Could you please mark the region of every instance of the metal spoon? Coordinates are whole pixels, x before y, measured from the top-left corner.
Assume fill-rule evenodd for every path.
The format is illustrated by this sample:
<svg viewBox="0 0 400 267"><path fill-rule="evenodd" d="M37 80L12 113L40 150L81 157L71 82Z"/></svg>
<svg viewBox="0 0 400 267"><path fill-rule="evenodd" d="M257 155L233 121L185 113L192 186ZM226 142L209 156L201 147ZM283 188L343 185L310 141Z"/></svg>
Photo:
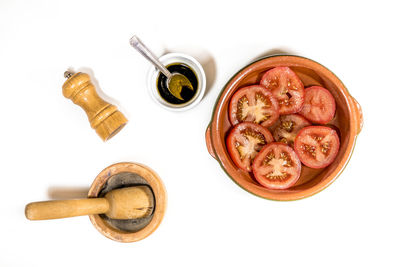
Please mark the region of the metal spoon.
<svg viewBox="0 0 400 267"><path fill-rule="evenodd" d="M186 76L176 72L172 73L167 69L149 49L143 44L139 38L135 35L130 39L130 43L132 47L133 47L140 53L148 60L161 72L167 77L167 87L171 94L175 97L181 100L184 100L181 95L182 87L184 86L192 90L194 90L192 85Z"/></svg>

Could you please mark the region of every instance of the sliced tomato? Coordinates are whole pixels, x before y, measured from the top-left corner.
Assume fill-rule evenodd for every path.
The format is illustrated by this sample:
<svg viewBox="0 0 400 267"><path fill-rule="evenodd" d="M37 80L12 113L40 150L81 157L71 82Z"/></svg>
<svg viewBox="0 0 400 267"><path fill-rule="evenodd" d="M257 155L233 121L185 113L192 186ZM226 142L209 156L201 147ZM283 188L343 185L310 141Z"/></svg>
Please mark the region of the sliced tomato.
<svg viewBox="0 0 400 267"><path fill-rule="evenodd" d="M325 124L331 121L335 115L336 107L335 99L329 91L329 90L319 86L312 86L305 89L305 97L304 104L302 109L299 113L312 122L316 123Z"/></svg>
<svg viewBox="0 0 400 267"><path fill-rule="evenodd" d="M260 84L270 90L274 96L278 101L280 114L290 114L299 112L302 108L304 100L304 86L302 82L298 76L288 67L276 67L266 72L263 76L261 80Z"/></svg>
<svg viewBox="0 0 400 267"><path fill-rule="evenodd" d="M254 160L252 167L254 176L259 183L263 186L270 189L286 189L294 185L299 179L301 172L301 163L298 157L292 148L282 143L275 142L267 145L258 153Z"/></svg>
<svg viewBox="0 0 400 267"><path fill-rule="evenodd" d="M231 99L229 109L229 115L231 123L235 125L241 122L247 121L256 123L262 125L266 127L271 125L278 119L279 115L279 108L277 100L273 96L271 92L267 90L263 87L259 85L252 85L240 89L235 93Z"/></svg>
<svg viewBox="0 0 400 267"><path fill-rule="evenodd" d="M267 129L260 125L254 123L248 122L244 122L236 125L229 133L226 142L228 151L230 155L236 166L245 171L251 172L251 165L255 157L262 147L268 143L273 142L273 138L271 134Z"/></svg>
<svg viewBox="0 0 400 267"><path fill-rule="evenodd" d="M311 168L323 168L331 164L335 159L339 150L340 144L339 138L335 130L329 127L323 126L309 126L302 129L298 134L295 140L294 147L295 151L303 164Z"/></svg>
<svg viewBox="0 0 400 267"><path fill-rule="evenodd" d="M294 141L297 134L301 129L307 126L309 126L312 124L310 122L306 120L303 116L296 114L292 114L288 115L283 115L279 117L278 123L273 132L273 136L275 140L275 141L280 142L287 144L292 147L293 147Z"/></svg>

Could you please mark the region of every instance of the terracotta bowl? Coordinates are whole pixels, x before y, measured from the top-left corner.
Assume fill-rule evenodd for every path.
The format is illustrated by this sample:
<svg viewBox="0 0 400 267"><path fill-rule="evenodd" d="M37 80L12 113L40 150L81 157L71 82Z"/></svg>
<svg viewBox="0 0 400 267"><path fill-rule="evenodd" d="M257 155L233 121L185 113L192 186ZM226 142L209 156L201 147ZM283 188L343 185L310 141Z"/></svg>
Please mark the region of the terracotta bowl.
<svg viewBox="0 0 400 267"><path fill-rule="evenodd" d="M331 184L341 173L347 164L350 158L355 145L356 139L362 128L363 120L361 107L349 93L344 85L330 70L318 63L306 58L295 56L271 56L256 61L245 67L232 77L221 93L214 109L212 119L206 131L206 142L209 153L214 157L232 180L249 192L261 197L273 200L298 200L316 194ZM266 71L277 66L289 66L300 78L306 87L313 85L319 85L328 89L335 98L337 107L336 114L333 121L329 123L337 128L341 143L339 152L334 162L324 169L313 169L303 166L300 180L292 187L285 190L271 190L263 187L257 183L251 174L237 168L229 156L225 143L226 135L232 126L228 117L228 108L230 99L237 89L242 87L259 83L262 76Z"/></svg>
<svg viewBox="0 0 400 267"><path fill-rule="evenodd" d="M127 162L123 162L112 165L104 169L95 179L89 190L88 197L99 197L103 189L108 185L107 182L118 175L125 174L134 174L143 179L140 183L148 185L151 188L154 195L155 203L155 209L150 220L146 222L139 230L133 232L119 229L110 224L110 223L106 218L101 215L89 215L91 222L97 229L101 233L105 236L113 240L121 242L134 242L145 238L155 231L163 219L166 208L166 192L163 183L155 172L146 166L140 164ZM122 179L122 184L117 186L127 186Z"/></svg>

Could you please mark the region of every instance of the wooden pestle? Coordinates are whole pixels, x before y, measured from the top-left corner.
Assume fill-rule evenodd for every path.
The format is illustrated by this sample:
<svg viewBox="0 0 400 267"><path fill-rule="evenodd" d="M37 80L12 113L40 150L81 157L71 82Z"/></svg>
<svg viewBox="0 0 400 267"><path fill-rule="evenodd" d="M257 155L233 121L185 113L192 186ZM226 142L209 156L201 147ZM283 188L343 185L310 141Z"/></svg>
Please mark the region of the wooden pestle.
<svg viewBox="0 0 400 267"><path fill-rule="evenodd" d="M97 93L94 86L90 80L89 75L81 72L74 74L71 72L65 71L64 76L68 79L63 85L63 95L67 98L71 99L74 103L82 107L86 112L92 128L96 130L97 134L101 137L103 141L106 141L112 137L122 129L127 122L126 118L121 112L117 110L117 107L103 100Z"/></svg>
<svg viewBox="0 0 400 267"><path fill-rule="evenodd" d="M104 198L93 198L69 200L49 201L29 203L25 209L26 218L30 220L42 220L53 219L96 214L104 214L112 219L134 219L148 216L154 211L154 197L151 189L147 186L133 186L114 190L107 193Z"/></svg>

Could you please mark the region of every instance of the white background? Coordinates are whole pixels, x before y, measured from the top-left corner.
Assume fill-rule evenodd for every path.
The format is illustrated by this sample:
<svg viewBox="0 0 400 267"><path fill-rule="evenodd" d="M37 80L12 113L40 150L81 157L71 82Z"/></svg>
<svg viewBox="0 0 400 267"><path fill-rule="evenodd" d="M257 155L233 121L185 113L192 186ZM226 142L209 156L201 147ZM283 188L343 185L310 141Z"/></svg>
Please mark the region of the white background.
<svg viewBox="0 0 400 267"><path fill-rule="evenodd" d="M399 35L400 17L394 1L291 1L125 1L2 1L0 5L0 124L1 187L0 194L0 266L140 266L354 266L399 266L400 230L399 207L399 117L400 46ZM261 199L244 191L228 178L220 166L207 152L204 137L214 104L225 83L236 71L256 58L274 52L297 54L318 61L333 71L344 83L363 108L365 122L350 163L338 180L327 189L311 198L292 202L278 202ZM103 168L120 161L133 161L148 165L160 175L166 186L169 199L167 213L161 225L151 236L137 243L123 244L106 239L92 225L87 216L53 221L28 221L24 216L24 206L29 202L50 199L53 193L61 188L85 191ZM150 65L129 44L129 38L136 33L158 56L168 52L186 52L201 61L208 75L208 90L201 103L193 109L183 113L167 112L151 100L146 90L146 75ZM101 91L117 104L129 120L128 125L109 142L103 143L91 128L83 111L62 95L63 73L68 68L87 71L97 80Z"/></svg>

